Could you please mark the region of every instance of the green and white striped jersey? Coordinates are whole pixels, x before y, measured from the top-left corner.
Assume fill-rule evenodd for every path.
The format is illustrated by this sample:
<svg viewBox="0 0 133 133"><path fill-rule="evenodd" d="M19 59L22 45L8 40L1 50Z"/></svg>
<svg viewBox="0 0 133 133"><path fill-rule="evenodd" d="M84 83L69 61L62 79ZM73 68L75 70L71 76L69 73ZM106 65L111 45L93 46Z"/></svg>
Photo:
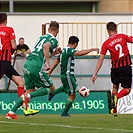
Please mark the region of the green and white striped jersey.
<svg viewBox="0 0 133 133"><path fill-rule="evenodd" d="M62 53L60 55L60 63L61 71L61 75L64 75L69 74L67 75L71 74L74 74L74 64L75 66L74 59L74 53L77 51L73 48L68 47L64 48L63 47Z"/></svg>
<svg viewBox="0 0 133 133"><path fill-rule="evenodd" d="M46 42L50 42L51 46L49 50L50 54L52 54L54 49L58 46L58 41L52 34L48 33L49 34L46 34L42 36L40 36L40 37L37 41L35 45L34 49L30 55L28 56L28 60L32 60L33 62L32 66L33 65L34 65L38 67L38 68L42 68L43 64L44 66L45 60L45 59L43 47L44 46ZM26 64L28 63L27 61ZM35 63L37 64L34 64Z"/></svg>

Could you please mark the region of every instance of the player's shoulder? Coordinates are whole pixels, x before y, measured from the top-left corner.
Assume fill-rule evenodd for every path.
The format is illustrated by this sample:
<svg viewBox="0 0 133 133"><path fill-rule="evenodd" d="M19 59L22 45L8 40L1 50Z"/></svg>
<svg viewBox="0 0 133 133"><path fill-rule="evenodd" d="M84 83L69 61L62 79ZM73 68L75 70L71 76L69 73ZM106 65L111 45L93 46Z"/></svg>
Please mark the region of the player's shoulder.
<svg viewBox="0 0 133 133"><path fill-rule="evenodd" d="M119 37L127 36L127 35L123 33L118 33L120 34L115 35Z"/></svg>
<svg viewBox="0 0 133 133"><path fill-rule="evenodd" d="M11 30L15 30L13 28L9 26L5 26L5 28Z"/></svg>

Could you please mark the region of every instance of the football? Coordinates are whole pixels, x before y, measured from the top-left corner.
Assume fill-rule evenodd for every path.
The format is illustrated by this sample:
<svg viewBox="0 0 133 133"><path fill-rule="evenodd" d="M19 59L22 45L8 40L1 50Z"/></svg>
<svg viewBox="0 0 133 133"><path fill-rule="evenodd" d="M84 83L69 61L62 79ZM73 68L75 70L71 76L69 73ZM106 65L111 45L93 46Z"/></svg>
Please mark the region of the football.
<svg viewBox="0 0 133 133"><path fill-rule="evenodd" d="M90 92L90 90L85 86L84 86L80 88L78 93L79 93L80 96L84 98L88 96Z"/></svg>

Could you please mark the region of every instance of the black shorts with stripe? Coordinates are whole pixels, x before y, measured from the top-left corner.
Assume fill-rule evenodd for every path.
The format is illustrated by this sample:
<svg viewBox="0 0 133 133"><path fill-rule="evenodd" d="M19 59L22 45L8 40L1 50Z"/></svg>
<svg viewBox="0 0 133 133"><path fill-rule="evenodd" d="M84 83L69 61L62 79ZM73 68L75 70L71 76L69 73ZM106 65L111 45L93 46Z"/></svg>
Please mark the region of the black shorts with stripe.
<svg viewBox="0 0 133 133"><path fill-rule="evenodd" d="M111 81L113 84L118 85L120 83L121 83L121 87L127 88L131 88L132 82L132 70L131 66L126 66L122 67L116 68L111 68Z"/></svg>
<svg viewBox="0 0 133 133"><path fill-rule="evenodd" d="M11 62L7 61L0 61L0 80L4 75L5 74L8 78L12 79L13 74L15 76L20 76L16 70L15 70L11 64Z"/></svg>

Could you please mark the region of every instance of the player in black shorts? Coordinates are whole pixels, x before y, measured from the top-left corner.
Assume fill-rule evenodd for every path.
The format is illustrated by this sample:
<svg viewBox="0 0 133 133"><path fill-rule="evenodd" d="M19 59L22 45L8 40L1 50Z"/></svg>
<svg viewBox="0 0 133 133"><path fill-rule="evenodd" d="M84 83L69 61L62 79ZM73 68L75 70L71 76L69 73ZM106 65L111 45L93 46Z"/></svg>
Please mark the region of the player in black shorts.
<svg viewBox="0 0 133 133"><path fill-rule="evenodd" d="M11 55L13 54L17 47L15 39L16 38L15 35L13 28L11 27L6 26L7 22L7 17L6 13L0 13L0 80L4 75L4 74L16 84L18 89L18 97L20 97L23 93L24 95L24 81L23 79L13 67L11 64L12 57ZM14 113L10 111L10 112L6 114L6 118L9 119L17 119L17 117ZM29 115L31 115L39 112L39 111L28 109L30 110L26 111L24 109L24 114Z"/></svg>
<svg viewBox="0 0 133 133"><path fill-rule="evenodd" d="M12 77L13 75L18 76L20 76L16 70L15 70L11 64L11 62L7 61L0 61L0 69L1 67L0 76L0 80L2 78L4 74L10 79L12 79Z"/></svg>
<svg viewBox="0 0 133 133"><path fill-rule="evenodd" d="M96 80L98 71L99 71L103 63L104 57L109 50L110 54L112 67L111 70L111 81L113 84L112 94L111 99L111 108L112 106L111 113L115 116L117 116L117 105L118 99L119 99L129 94L131 90L132 78L132 71L131 64L132 64L130 55L127 43L133 43L133 36L131 36L123 34L117 34L117 26L114 22L110 22L106 25L109 36L109 37L103 44L101 48L100 56L94 73L92 79L93 84L95 80ZM122 89L118 92L119 88L119 84L121 84Z"/></svg>

